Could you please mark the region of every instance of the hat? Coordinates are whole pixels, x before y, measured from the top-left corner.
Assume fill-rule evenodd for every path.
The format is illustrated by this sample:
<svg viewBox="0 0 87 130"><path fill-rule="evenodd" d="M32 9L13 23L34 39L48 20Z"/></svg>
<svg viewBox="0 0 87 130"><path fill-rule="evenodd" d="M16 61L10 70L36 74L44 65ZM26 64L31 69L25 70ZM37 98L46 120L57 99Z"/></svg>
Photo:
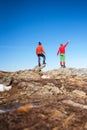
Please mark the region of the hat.
<svg viewBox="0 0 87 130"><path fill-rule="evenodd" d="M41 45L41 42L37 43L40 45Z"/></svg>

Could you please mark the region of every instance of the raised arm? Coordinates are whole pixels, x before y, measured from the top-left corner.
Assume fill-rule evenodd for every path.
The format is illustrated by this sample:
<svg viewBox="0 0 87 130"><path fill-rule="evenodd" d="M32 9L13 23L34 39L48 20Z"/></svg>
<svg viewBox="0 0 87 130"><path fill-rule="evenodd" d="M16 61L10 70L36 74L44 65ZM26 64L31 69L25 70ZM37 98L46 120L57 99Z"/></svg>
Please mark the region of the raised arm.
<svg viewBox="0 0 87 130"><path fill-rule="evenodd" d="M69 43L70 41L69 40L65 43L64 47L66 47Z"/></svg>

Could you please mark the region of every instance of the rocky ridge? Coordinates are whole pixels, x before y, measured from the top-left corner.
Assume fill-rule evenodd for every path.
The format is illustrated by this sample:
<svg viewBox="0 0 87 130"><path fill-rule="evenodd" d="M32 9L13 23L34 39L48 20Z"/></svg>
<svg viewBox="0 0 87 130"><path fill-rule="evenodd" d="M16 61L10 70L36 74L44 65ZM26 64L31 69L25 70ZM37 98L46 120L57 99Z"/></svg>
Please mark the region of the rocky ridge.
<svg viewBox="0 0 87 130"><path fill-rule="evenodd" d="M45 72L41 72L30 70L23 70L15 72L8 72L0 71L0 84L3 84L8 86L12 84L12 88L8 91L0 92L0 129L3 130L78 130L76 129L82 130L86 130L87 128L87 69L65 68L61 68L53 70L52 70Z"/></svg>

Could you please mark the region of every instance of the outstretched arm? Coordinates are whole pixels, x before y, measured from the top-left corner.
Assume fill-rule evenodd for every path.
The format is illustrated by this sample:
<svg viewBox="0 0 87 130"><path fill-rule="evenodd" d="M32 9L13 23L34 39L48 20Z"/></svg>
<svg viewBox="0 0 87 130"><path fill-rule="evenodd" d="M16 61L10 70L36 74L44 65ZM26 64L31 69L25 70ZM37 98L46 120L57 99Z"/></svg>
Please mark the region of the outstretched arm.
<svg viewBox="0 0 87 130"><path fill-rule="evenodd" d="M64 47L65 47L69 44L70 40L69 40L65 43Z"/></svg>

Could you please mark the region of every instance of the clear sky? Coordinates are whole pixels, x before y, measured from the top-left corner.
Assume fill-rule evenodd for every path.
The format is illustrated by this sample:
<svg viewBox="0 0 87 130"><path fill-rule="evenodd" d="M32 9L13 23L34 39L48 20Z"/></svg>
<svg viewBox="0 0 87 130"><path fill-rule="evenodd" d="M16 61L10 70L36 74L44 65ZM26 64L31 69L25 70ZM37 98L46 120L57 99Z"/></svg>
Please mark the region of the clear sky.
<svg viewBox="0 0 87 130"><path fill-rule="evenodd" d="M44 70L56 69L60 67L59 62L59 58L56 54L60 43L66 43L68 39L71 43L67 46L66 51L66 66L68 67L83 68L87 68L87 0L0 0L0 70L9 71L15 71L19 70L32 69L33 67L37 65L37 57L35 51L39 41L43 43L42 44L45 50L46 54L46 62L47 64L45 69Z"/></svg>

